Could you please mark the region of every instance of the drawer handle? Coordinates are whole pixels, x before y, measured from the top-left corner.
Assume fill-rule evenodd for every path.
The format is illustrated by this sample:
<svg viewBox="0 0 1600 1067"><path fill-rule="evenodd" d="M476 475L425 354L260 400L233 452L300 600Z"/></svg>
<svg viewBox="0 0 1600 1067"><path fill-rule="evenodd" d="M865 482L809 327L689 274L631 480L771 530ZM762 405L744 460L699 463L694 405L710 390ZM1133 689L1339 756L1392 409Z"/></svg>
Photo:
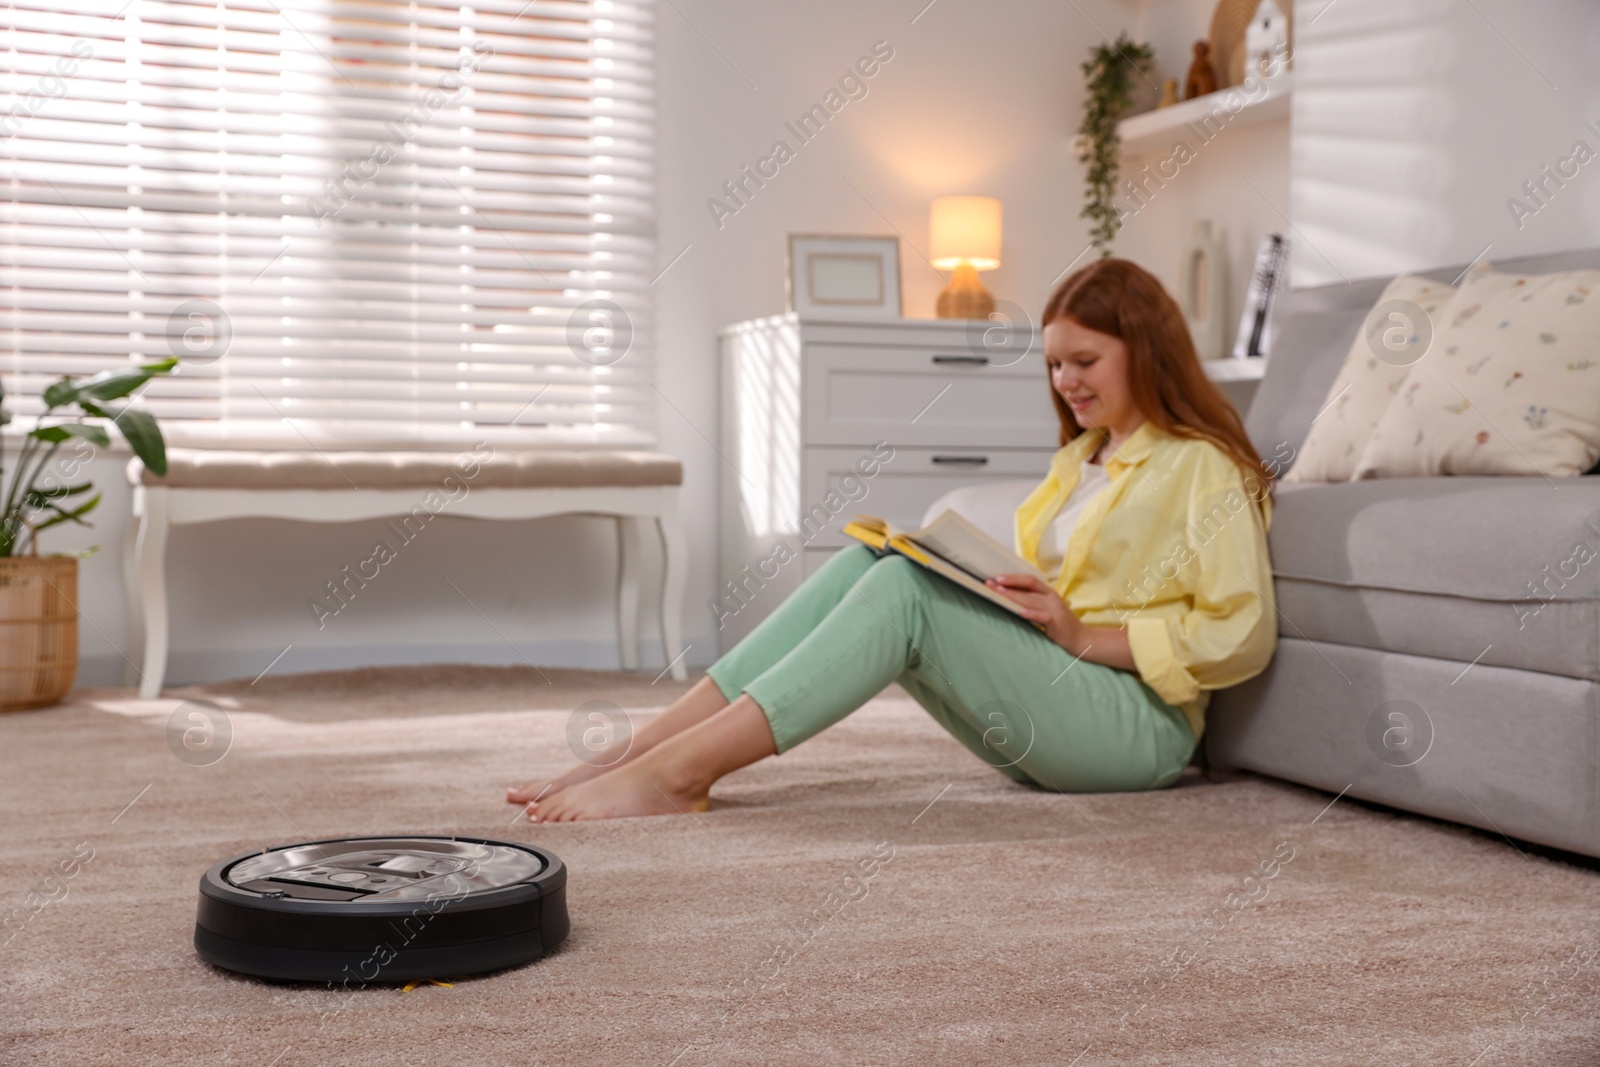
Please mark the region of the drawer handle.
<svg viewBox="0 0 1600 1067"><path fill-rule="evenodd" d="M988 356L974 355L942 355L936 354L931 357L934 364L957 364L988 365L989 361Z"/></svg>
<svg viewBox="0 0 1600 1067"><path fill-rule="evenodd" d="M987 464L989 460L987 456L934 455L930 458L933 464L940 465L967 466L982 466Z"/></svg>

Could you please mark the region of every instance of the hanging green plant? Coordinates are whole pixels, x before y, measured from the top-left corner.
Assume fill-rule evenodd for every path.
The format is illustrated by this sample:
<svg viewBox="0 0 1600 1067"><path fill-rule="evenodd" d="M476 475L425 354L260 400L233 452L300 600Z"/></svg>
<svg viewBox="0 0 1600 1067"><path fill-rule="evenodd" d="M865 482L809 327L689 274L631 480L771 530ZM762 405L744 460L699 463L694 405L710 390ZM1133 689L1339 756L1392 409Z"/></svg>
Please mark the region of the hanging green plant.
<svg viewBox="0 0 1600 1067"><path fill-rule="evenodd" d="M1115 185L1119 170L1119 139L1115 127L1131 102L1133 78L1144 76L1138 68L1153 61L1153 50L1148 43L1135 43L1124 33L1113 43L1104 43L1091 49L1090 57L1081 68L1087 80L1078 160L1086 166L1084 205L1079 216L1091 220L1090 240L1104 258L1111 254L1110 243L1120 226L1119 215L1114 202Z"/></svg>

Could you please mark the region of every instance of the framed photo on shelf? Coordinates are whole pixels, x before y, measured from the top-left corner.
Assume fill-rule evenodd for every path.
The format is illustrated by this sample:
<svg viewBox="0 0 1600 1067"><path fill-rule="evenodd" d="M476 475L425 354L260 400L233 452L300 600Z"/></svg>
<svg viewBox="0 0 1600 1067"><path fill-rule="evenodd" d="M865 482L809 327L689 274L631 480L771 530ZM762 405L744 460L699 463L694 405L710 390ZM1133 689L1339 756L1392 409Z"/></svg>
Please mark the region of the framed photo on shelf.
<svg viewBox="0 0 1600 1067"><path fill-rule="evenodd" d="M860 320L892 319L902 317L898 237L793 234L788 238L787 309L809 317Z"/></svg>

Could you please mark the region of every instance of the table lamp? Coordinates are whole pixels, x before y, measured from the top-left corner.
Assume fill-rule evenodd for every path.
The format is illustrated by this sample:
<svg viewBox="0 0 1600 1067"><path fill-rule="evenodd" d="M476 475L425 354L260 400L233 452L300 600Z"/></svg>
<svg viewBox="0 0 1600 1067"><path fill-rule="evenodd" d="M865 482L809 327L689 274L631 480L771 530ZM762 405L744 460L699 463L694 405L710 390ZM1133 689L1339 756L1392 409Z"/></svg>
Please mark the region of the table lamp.
<svg viewBox="0 0 1600 1067"><path fill-rule="evenodd" d="M936 313L939 318L987 318L995 309L994 297L979 280L978 272L997 268L1000 264L1002 217L1000 201L994 197L959 195L936 198L931 204L930 219L931 262L935 269L953 271L949 284L938 297Z"/></svg>

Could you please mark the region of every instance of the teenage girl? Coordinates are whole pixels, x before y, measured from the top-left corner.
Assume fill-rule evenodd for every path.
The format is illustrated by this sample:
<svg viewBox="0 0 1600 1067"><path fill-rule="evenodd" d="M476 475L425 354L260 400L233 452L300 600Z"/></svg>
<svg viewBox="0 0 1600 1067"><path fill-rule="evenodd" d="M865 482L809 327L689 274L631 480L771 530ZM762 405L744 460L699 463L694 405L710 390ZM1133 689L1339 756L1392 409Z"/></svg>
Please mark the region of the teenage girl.
<svg viewBox="0 0 1600 1067"><path fill-rule="evenodd" d="M1275 651L1277 625L1267 541L1274 471L1266 470L1233 409L1202 371L1180 310L1154 277L1129 261L1104 259L1071 275L1050 297L1042 317L1045 360L1062 431L1048 474L1015 513L1015 549L1053 580L1003 574L988 584L1021 606L1037 628L896 554L879 557L862 544L838 552L671 707L639 729L622 754L507 793L534 823L706 810L712 785L723 775L799 745L897 681L948 731L982 759L1019 782L1066 793L1164 788L1182 775L1202 732L1209 691L1235 685L1263 671Z"/></svg>

